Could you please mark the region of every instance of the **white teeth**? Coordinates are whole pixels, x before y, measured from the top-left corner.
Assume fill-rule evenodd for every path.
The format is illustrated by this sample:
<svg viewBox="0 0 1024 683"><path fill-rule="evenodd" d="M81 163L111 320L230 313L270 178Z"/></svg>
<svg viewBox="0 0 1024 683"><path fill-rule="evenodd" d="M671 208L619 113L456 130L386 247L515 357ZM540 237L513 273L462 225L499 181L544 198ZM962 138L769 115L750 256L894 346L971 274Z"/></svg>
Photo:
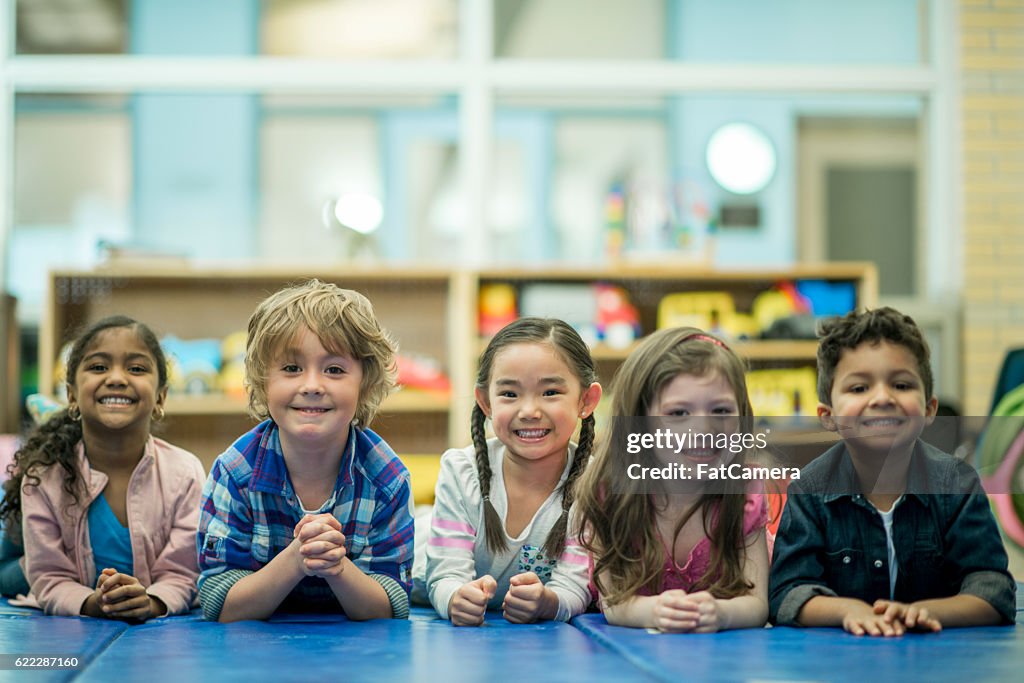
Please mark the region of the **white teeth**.
<svg viewBox="0 0 1024 683"><path fill-rule="evenodd" d="M136 402L131 399L124 397L106 397L102 399L101 398L100 403L104 405L130 405Z"/></svg>
<svg viewBox="0 0 1024 683"><path fill-rule="evenodd" d="M531 430L515 430L517 435L522 438L538 438L543 436L548 433L548 430L540 429L533 429Z"/></svg>
<svg viewBox="0 0 1024 683"><path fill-rule="evenodd" d="M868 420L864 422L865 425L875 427L881 427L896 426L900 424L899 419L882 419Z"/></svg>

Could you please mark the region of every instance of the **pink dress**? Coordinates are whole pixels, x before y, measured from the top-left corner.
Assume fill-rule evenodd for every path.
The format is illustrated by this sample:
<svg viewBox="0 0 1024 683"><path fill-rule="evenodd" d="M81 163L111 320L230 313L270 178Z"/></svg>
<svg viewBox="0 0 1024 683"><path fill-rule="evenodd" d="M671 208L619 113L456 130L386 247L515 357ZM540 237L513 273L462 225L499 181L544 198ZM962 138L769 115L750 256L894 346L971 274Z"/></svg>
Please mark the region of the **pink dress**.
<svg viewBox="0 0 1024 683"><path fill-rule="evenodd" d="M670 547L661 539L665 553L666 561L662 579L662 591L680 589L689 592L709 568L711 549L710 538L704 537L692 549L685 564L681 566L675 562ZM745 537L760 528L764 528L767 522L767 508L766 499L763 493L748 493L744 507L743 536ZM651 595L649 591L641 589L638 595Z"/></svg>

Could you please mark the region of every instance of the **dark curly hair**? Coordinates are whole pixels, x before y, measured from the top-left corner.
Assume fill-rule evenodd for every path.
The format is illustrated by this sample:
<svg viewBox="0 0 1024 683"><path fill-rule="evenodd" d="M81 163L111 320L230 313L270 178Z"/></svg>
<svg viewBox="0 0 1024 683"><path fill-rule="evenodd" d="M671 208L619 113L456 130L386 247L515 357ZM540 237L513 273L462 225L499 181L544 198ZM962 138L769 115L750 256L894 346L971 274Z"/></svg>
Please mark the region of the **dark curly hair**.
<svg viewBox="0 0 1024 683"><path fill-rule="evenodd" d="M7 468L8 479L4 484L4 495L0 505L0 519L9 538L20 541L21 503L22 480L28 480L26 485L37 486L40 482L39 475L50 466L60 466L64 471L63 488L77 505L81 491L81 475L76 462L76 448L82 437L81 419L72 417L68 409L62 409L32 431ZM67 384L70 390L74 390L76 370L100 333L112 329L127 328L134 331L153 356L158 374L158 392L167 386L168 369L165 355L154 332L146 325L126 316L117 315L104 318L85 329L77 338L71 348L67 364Z"/></svg>
<svg viewBox="0 0 1024 683"><path fill-rule="evenodd" d="M929 347L920 329L912 318L890 307L884 307L861 312L853 311L844 316L825 320L819 326L819 344L817 352L817 390L819 401L831 406L831 393L835 379L835 372L843 351L854 349L864 343L875 344L884 341L906 348L916 359L926 398L931 399L934 394L934 386Z"/></svg>

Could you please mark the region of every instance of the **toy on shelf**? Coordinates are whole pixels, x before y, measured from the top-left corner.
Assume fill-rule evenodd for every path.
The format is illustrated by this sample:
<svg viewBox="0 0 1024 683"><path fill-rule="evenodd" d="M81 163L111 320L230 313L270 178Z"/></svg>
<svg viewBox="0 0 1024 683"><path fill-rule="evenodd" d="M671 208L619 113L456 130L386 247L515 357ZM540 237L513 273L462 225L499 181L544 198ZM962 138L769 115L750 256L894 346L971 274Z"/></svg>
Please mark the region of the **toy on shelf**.
<svg viewBox="0 0 1024 683"><path fill-rule="evenodd" d="M398 354L397 359L397 367L398 371L397 384L404 388L432 392L449 395L451 391L451 384L449 379L442 371L439 363L434 359L420 355Z"/></svg>
<svg viewBox="0 0 1024 683"><path fill-rule="evenodd" d="M515 289L512 285L503 283L489 283L480 285L479 300L479 317L478 328L481 336L490 337L517 318Z"/></svg>
<svg viewBox="0 0 1024 683"><path fill-rule="evenodd" d="M558 318L575 328L586 343L593 346L600 340L597 328L598 312L598 304L595 289L592 284L532 283L522 286L520 301L520 314L524 317L532 316Z"/></svg>
<svg viewBox="0 0 1024 683"><path fill-rule="evenodd" d="M596 283L594 287L597 304L596 330L599 339L613 349L627 349L641 334L639 313L629 300L624 288L604 283Z"/></svg>
<svg viewBox="0 0 1024 683"><path fill-rule="evenodd" d="M689 292L669 294L661 299L658 309L658 328L689 326L697 327L726 338L739 339L755 336L757 331L756 323L751 316L736 312L733 296L726 292Z"/></svg>
<svg viewBox="0 0 1024 683"><path fill-rule="evenodd" d="M168 385L170 393L200 395L215 392L218 387L218 375L221 365L221 341L217 339L205 339L185 340L172 336L168 336L160 341L168 357Z"/></svg>
<svg viewBox="0 0 1024 683"><path fill-rule="evenodd" d="M753 413L760 417L799 417L816 415L817 395L815 369L808 367L795 368L754 370L747 373L747 386Z"/></svg>
<svg viewBox="0 0 1024 683"><path fill-rule="evenodd" d="M242 400L246 398L246 393L244 384L245 374L245 351L247 334L243 329L227 335L221 343L221 367L218 378L218 387L226 396Z"/></svg>

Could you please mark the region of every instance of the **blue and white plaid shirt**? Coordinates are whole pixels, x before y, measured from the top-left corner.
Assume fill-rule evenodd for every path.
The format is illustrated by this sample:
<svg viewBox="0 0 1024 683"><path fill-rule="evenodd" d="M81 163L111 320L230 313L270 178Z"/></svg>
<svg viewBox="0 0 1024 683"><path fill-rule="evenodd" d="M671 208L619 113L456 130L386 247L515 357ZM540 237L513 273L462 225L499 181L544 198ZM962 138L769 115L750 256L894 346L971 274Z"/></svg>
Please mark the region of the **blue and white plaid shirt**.
<svg viewBox="0 0 1024 683"><path fill-rule="evenodd" d="M216 459L204 488L197 542L199 557L199 596L206 619L217 620L230 587L249 574L258 571L292 542L294 527L305 514L291 484L283 454L277 424L267 419L245 434ZM362 571L382 585L390 599L394 618L407 617L413 549L412 499L408 471L389 445L370 429L350 428L348 444L333 492L320 509L339 519L345 536L347 557ZM325 580L318 577L304 577L280 607L285 611L337 611L340 606Z"/></svg>

